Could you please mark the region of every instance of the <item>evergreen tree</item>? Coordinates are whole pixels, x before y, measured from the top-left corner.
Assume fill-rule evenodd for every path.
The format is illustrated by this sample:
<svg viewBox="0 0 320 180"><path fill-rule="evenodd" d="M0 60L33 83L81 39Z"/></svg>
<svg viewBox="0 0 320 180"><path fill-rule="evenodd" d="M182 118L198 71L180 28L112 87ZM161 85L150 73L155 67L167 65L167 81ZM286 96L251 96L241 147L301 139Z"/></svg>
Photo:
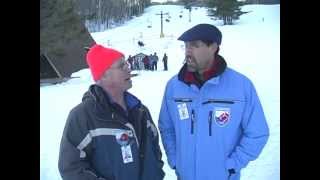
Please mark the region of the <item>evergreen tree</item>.
<svg viewBox="0 0 320 180"><path fill-rule="evenodd" d="M191 5L192 6L195 4L200 3L196 0L180 0L180 3L181 1L186 9L191 9Z"/></svg>
<svg viewBox="0 0 320 180"><path fill-rule="evenodd" d="M191 3L195 1L196 0L182 0L179 2L182 2L186 7L186 5Z"/></svg>
<svg viewBox="0 0 320 180"><path fill-rule="evenodd" d="M87 30L82 19L77 15L77 11L76 4L73 2L76 0L40 0L40 54L46 55L55 65L60 72L63 77L68 77L74 72L84 68L88 67L85 61L85 56L86 52L84 48L92 45L94 41L90 34Z"/></svg>
<svg viewBox="0 0 320 180"><path fill-rule="evenodd" d="M217 17L218 19L222 19L224 23L224 25L229 25L233 24L233 20L235 20L239 19L239 16L248 12L245 12L241 11L240 6L244 5L243 4L242 2L238 2L237 0L206 0L206 3L209 9L208 10L208 15L211 16Z"/></svg>

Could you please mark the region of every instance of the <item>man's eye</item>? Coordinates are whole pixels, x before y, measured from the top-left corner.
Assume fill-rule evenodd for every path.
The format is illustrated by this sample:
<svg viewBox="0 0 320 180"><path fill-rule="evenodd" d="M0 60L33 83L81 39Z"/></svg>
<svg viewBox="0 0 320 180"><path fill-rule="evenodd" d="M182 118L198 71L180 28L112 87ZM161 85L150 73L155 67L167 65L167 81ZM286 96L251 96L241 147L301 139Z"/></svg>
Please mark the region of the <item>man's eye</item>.
<svg viewBox="0 0 320 180"><path fill-rule="evenodd" d="M195 41L194 43L191 43L190 46L193 47L198 47L198 45Z"/></svg>

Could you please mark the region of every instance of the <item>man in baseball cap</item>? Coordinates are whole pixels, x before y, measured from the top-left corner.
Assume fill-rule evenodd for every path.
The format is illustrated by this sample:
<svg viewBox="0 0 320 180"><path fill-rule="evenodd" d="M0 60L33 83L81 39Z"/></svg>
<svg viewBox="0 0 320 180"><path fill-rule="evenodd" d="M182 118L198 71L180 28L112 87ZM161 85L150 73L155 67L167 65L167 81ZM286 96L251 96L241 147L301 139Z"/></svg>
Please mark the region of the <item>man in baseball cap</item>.
<svg viewBox="0 0 320 180"><path fill-rule="evenodd" d="M209 24L199 24L184 32L178 39L179 40L184 41L186 47L185 51L185 55L186 67L189 72L195 72L196 78L200 79L199 83L202 84L208 77L208 73L213 73L210 71L217 71L224 67L223 64L221 68L217 69L217 66L214 65L214 63L219 63L218 60L216 62L215 59L219 51L219 47L221 43L222 38L222 34L218 28L213 25Z"/></svg>
<svg viewBox="0 0 320 180"><path fill-rule="evenodd" d="M195 26L183 33L183 34L177 39L185 42L188 41L194 41L199 40L216 42L219 46L221 44L222 36L222 34L218 28L213 25L209 24L199 24Z"/></svg>

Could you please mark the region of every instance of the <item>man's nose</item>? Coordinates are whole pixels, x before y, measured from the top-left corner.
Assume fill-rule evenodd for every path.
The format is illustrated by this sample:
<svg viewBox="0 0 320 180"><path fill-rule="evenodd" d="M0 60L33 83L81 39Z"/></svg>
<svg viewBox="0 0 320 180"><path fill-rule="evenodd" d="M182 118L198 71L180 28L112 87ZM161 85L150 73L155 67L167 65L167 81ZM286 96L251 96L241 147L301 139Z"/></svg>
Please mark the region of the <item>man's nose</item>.
<svg viewBox="0 0 320 180"><path fill-rule="evenodd" d="M192 49L190 48L186 48L185 51L185 55L191 55L192 53Z"/></svg>
<svg viewBox="0 0 320 180"><path fill-rule="evenodd" d="M124 68L124 70L130 73L131 71L130 65L129 62L126 62L123 68Z"/></svg>

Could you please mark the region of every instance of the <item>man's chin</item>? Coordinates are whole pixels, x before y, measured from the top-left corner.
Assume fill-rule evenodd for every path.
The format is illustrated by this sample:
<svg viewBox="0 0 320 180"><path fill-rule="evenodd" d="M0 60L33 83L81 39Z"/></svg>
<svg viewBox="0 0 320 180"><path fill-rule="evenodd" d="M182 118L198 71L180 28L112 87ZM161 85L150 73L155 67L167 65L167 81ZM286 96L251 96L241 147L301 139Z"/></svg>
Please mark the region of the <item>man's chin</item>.
<svg viewBox="0 0 320 180"><path fill-rule="evenodd" d="M127 87L127 90L131 88L132 88L132 82L131 79Z"/></svg>

